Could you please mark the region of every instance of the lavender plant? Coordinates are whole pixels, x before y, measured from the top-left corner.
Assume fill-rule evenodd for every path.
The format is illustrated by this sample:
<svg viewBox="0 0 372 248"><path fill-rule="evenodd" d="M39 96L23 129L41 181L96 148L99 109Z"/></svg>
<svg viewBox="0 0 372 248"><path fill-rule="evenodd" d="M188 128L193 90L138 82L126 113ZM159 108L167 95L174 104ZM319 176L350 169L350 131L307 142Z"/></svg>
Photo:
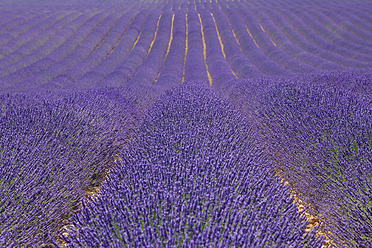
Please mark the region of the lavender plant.
<svg viewBox="0 0 372 248"><path fill-rule="evenodd" d="M256 120L255 126L260 132L265 149L271 156L275 167L292 186L311 208L311 214L320 216L326 224L325 229L333 233L335 242L341 247L367 247L371 245L372 237L372 214L371 210L372 168L372 136L370 92L361 89L369 75L350 74L345 73L323 74L317 76L292 79L286 78L266 79L239 85L230 91L230 98L251 118ZM351 77L356 81L354 86L350 86L347 80ZM360 91L355 91L355 86L359 87ZM332 82L337 76L339 81Z"/></svg>
<svg viewBox="0 0 372 248"><path fill-rule="evenodd" d="M28 94L3 94L0 99L0 247L38 247L47 245L72 218L68 237L61 237L72 247L303 247L320 247L324 241L313 232L305 234L306 222L297 210L288 190L295 190L313 215L317 215L325 223L322 230L332 232L330 236L339 247L372 247L372 162L371 110L372 6L369 0L297 0L256 1L120 0L82 1L2 0L0 6L0 93L23 92ZM85 190L103 184L97 200L84 201L80 213L79 206ZM275 170L289 182L291 189L283 185L275 174ZM112 155L121 154L114 167L110 169ZM141 123L134 136L129 135ZM230 103L219 94L225 94Z"/></svg>
<svg viewBox="0 0 372 248"><path fill-rule="evenodd" d="M39 247L49 241L52 236L57 234L72 210L76 209L87 188L99 185L108 163L117 152L129 141L131 132L138 119L136 112L128 101L115 92L103 91L91 91L86 93L60 94L49 94L33 96L21 95L0 95L0 123L1 127L0 144L0 213L0 247Z"/></svg>
<svg viewBox="0 0 372 248"><path fill-rule="evenodd" d="M215 23L210 11L204 10L200 14L203 25L203 30L205 38L206 52L206 62L213 81L213 86L220 87L224 84L228 84L230 80L236 79L230 67L226 61L223 54L222 47L219 41L218 37Z"/></svg>
<svg viewBox="0 0 372 248"><path fill-rule="evenodd" d="M67 243L68 247L197 247L321 247L323 239L315 236L315 231L305 234L306 221L300 216L287 188L281 184L256 142L250 126L228 102L212 90L191 82L165 92L148 112L129 147L120 153L121 160L117 161L101 188L101 193L96 200L84 201L82 211L75 214L72 219L73 224L67 237L62 237ZM55 240L54 245L59 246Z"/></svg>

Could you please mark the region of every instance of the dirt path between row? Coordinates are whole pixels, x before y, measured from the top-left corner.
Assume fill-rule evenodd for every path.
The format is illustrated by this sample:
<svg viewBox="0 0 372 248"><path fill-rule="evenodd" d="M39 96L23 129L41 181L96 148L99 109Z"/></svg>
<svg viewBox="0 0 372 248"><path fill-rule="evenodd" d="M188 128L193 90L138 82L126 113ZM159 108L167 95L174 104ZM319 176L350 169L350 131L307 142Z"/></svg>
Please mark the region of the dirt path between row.
<svg viewBox="0 0 372 248"><path fill-rule="evenodd" d="M305 212L303 213L306 218L306 220L310 222L307 226L305 230L305 234L310 232L316 227L319 225L322 227L322 225L326 225L321 221L321 215L317 216L312 216L309 212L304 209L306 209L305 205L309 205L298 197L298 193L294 191L289 182L282 177L280 173L278 167L274 170L276 171L276 175L280 177L281 181L285 186L289 185L292 190L291 191L291 195L295 198L294 202L297 206L298 210L298 212L305 210ZM316 236L324 236L325 238L324 244L323 244L322 248L326 247L331 244L335 247L339 247L333 242L333 240L328 236L333 234L330 232L326 233L319 228L316 233Z"/></svg>
<svg viewBox="0 0 372 248"><path fill-rule="evenodd" d="M306 218L306 220L310 222L306 227L305 234L310 232L319 225L325 225L321 221L320 216L312 216L309 212L305 210L304 215ZM100 186L96 187L88 187L85 191L84 199L88 201L97 199L98 194L100 194ZM316 236L324 236L325 240L322 248L326 247L331 244L337 248L336 244L329 237L330 232L326 233L321 230L321 228L316 231ZM296 203L299 212L300 212L306 209L305 205L308 205L298 197L298 194L293 190L291 190L291 196L295 197L294 203ZM66 237L68 236L68 230L74 229L77 230L77 228L70 222L66 224L61 228L64 230L61 234ZM276 169L276 175L280 177L281 182L285 185L290 185L290 183L281 176L278 169ZM67 244L61 239L57 238L60 246L67 247ZM120 156L117 153L113 158L113 163L117 162L117 160L121 160ZM80 211L82 207L82 201L80 201L78 207ZM106 171L107 175L110 175L110 171L109 169ZM101 185L107 180L107 176L101 184Z"/></svg>

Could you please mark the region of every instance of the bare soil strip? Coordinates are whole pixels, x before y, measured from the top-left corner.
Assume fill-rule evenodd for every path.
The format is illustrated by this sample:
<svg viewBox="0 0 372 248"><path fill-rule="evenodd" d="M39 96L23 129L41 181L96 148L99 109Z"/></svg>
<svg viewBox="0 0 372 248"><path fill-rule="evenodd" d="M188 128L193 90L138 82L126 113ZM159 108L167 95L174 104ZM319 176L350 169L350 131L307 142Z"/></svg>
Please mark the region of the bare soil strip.
<svg viewBox="0 0 372 248"><path fill-rule="evenodd" d="M306 218L306 220L310 222L307 226L305 230L305 234L310 232L316 227L320 224L320 228L316 231L316 236L324 236L325 240L323 245L322 248L327 247L327 246L332 244L333 246L337 248L338 247L328 235L332 235L332 233L328 231L328 233L326 233L320 229L322 229L321 227L325 225L325 223L321 221L321 215L317 216L312 215L307 211L305 206L310 206L312 205L308 204L302 200L298 197L298 192L294 191L292 186L288 181L284 179L280 173L280 169L276 167L275 172L276 170L276 175L280 177L281 181L285 186L289 185L291 188L291 195L295 198L294 202L297 206L298 210L298 212L305 210L304 215Z"/></svg>

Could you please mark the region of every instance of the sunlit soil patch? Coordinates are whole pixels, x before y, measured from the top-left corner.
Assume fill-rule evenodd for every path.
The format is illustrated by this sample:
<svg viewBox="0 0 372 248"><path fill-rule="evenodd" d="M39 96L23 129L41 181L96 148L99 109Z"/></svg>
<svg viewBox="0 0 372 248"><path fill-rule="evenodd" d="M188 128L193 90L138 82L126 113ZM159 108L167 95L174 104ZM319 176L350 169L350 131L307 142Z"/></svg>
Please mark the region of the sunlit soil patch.
<svg viewBox="0 0 372 248"><path fill-rule="evenodd" d="M166 59L169 53L170 48L173 38L173 30L174 20L175 14L173 14L172 17L171 27L170 34L170 38L168 44L166 53L164 57L163 62L163 64ZM162 71L159 71L155 79L154 84L156 83L160 75L160 72Z"/></svg>
<svg viewBox="0 0 372 248"><path fill-rule="evenodd" d="M105 170L105 176L103 180L100 184L99 186L95 186L91 185L86 188L85 190L85 194L82 201L80 201L78 206L77 207L77 211L81 211L83 202L84 200L85 204L91 200L95 200L94 201L98 199L98 195L102 193L101 190L101 185L103 185L107 180L110 175L110 169ZM61 220L60 223L66 222L65 223L61 229L61 233L59 233L65 237L68 237L68 232L74 229L76 231L78 230L70 221L66 220ZM57 236L55 238L59 245L63 247L67 247L67 243L63 240L61 239ZM117 154L115 154L112 158L112 162L115 163L119 161L122 161L121 157ZM127 144L132 141L132 137L128 142ZM89 209L87 205L85 206ZM46 246L44 247L48 247L50 246Z"/></svg>
<svg viewBox="0 0 372 248"><path fill-rule="evenodd" d="M208 67L206 60L206 48L204 32L203 27L202 21L199 12L198 15L200 23L202 37L203 47L203 51L204 61L205 65L208 78L209 83L212 87L212 80Z"/></svg>
<svg viewBox="0 0 372 248"><path fill-rule="evenodd" d="M293 188L289 182L283 178L280 172L280 168L277 167L275 170L276 171L276 175L280 177L282 183L286 186L290 186L291 190L291 195L295 198L294 202L297 206L298 210L298 212L300 212L304 211L303 214L306 218L306 221L310 221L305 230L305 231L304 235L311 232L312 230L320 225L320 228L317 230L316 235L317 237L322 236L324 236L324 243L322 247L323 248L333 244L334 247L338 247L329 236L333 234L332 233L328 231L328 234L321 230L322 226L326 223L322 223L321 218L321 214L318 216L311 215L306 209L306 206L311 206L310 204L306 203L299 198L297 193ZM281 156L279 152L277 156Z"/></svg>
<svg viewBox="0 0 372 248"><path fill-rule="evenodd" d="M250 37L251 37L255 44L258 49L259 47L259 46L254 38L248 28L246 24L245 26L247 31Z"/></svg>
<svg viewBox="0 0 372 248"><path fill-rule="evenodd" d="M222 53L226 61L226 55L224 50L224 46L219 32L216 21L212 12L211 15L213 19L216 31L219 41L221 48ZM232 68L231 67L230 65L230 69L233 74L236 78L238 78L236 74Z"/></svg>
<svg viewBox="0 0 372 248"><path fill-rule="evenodd" d="M158 19L156 28L154 36L152 40L149 48L147 52L147 56L149 54L152 48L154 43L157 36L158 29L159 27L159 23L162 15L160 15Z"/></svg>
<svg viewBox="0 0 372 248"><path fill-rule="evenodd" d="M186 36L185 49L184 60L183 69L182 82L181 80L182 84L184 82L185 74L185 68L186 58L188 50L188 19L187 21L188 16L186 12L185 18L186 20Z"/></svg>

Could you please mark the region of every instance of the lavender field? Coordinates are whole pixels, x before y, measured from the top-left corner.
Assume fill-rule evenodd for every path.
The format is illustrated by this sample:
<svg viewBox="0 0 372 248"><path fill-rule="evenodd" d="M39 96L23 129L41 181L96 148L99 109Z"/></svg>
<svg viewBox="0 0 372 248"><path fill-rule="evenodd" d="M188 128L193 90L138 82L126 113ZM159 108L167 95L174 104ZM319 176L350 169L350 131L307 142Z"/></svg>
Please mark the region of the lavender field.
<svg viewBox="0 0 372 248"><path fill-rule="evenodd" d="M88 0L0 0L0 247L254 247L290 248L305 247L372 247L372 1L366 0L118 0Z"/></svg>

